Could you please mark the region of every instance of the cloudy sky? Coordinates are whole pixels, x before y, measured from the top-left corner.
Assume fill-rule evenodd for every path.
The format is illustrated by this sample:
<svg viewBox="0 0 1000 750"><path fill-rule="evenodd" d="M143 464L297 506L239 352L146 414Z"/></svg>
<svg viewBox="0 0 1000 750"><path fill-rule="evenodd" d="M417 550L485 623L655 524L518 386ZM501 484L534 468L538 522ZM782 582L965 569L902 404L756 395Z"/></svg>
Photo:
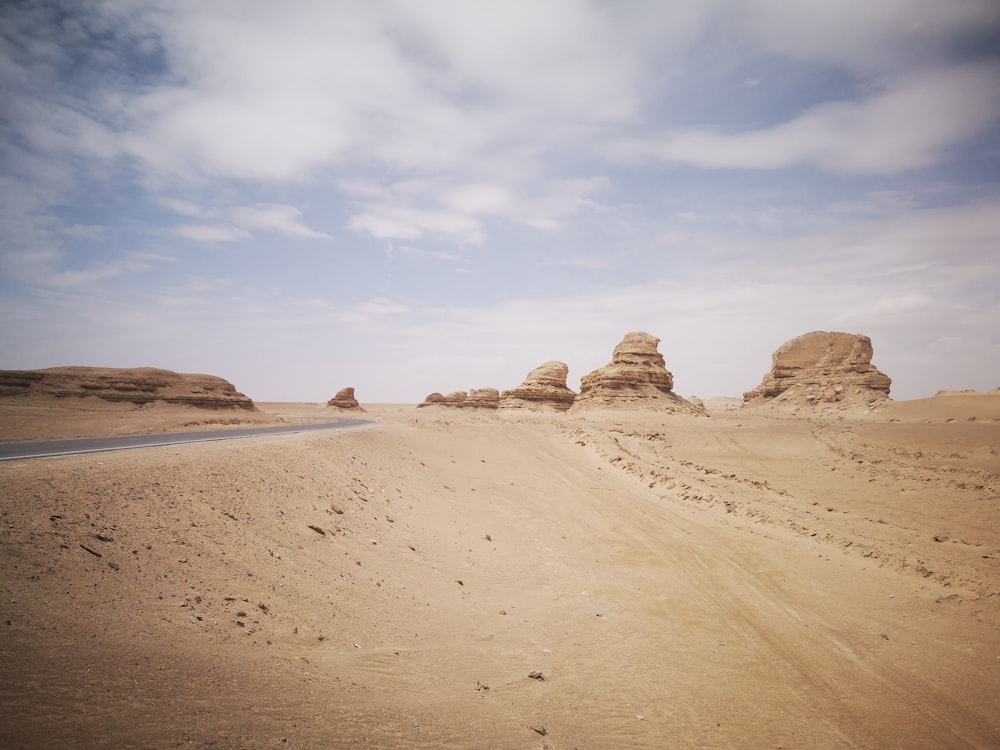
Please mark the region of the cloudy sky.
<svg viewBox="0 0 1000 750"><path fill-rule="evenodd" d="M351 384L362 402L418 402L431 391L514 387L537 365L556 358L570 365L569 385L606 362L626 331L654 333L682 395L738 395L758 384L779 344L806 331L835 330L868 334L897 399L921 398L943 388L990 390L1000 386L1000 6L993 0L669 0L619 2L575 0L388 0L362 3L331 0L7 0L0 12L0 369L29 369L63 365L148 366L221 375L256 400L324 400Z"/></svg>

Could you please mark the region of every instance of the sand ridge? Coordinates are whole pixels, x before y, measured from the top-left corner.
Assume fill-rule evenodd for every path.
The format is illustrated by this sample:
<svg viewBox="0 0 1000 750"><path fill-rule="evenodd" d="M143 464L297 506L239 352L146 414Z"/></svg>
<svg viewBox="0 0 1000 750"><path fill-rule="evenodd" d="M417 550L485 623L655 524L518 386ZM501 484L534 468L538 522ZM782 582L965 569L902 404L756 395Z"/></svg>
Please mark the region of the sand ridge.
<svg viewBox="0 0 1000 750"><path fill-rule="evenodd" d="M0 744L11 747L665 747L991 747L1000 741L995 705L1000 692L1000 535L993 520L1000 491L1000 422L867 416L809 419L754 415L734 408L706 418L594 412L586 416L478 413L365 405L379 426L344 434L313 434L5 464L0 541ZM271 417L293 421L329 417L323 405L257 405Z"/></svg>

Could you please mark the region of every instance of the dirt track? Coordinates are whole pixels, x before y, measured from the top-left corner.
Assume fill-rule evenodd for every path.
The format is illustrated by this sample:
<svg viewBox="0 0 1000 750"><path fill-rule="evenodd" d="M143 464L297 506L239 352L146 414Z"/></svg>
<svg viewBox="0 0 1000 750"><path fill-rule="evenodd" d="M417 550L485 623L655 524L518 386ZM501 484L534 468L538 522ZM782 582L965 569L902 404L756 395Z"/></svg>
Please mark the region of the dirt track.
<svg viewBox="0 0 1000 750"><path fill-rule="evenodd" d="M382 427L344 435L307 435L0 466L4 492L0 533L0 744L12 747L787 747L988 747L1000 745L1000 609L998 501L1000 422L775 419L733 411L707 419L607 415L584 420L483 417L395 409L384 412Z"/></svg>

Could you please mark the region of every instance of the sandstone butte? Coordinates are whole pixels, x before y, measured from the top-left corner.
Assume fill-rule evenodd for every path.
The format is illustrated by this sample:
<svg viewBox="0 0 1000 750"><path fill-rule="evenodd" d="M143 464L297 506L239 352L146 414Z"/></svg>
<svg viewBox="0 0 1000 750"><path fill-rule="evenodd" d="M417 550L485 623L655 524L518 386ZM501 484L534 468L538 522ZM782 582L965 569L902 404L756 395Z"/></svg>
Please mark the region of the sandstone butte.
<svg viewBox="0 0 1000 750"><path fill-rule="evenodd" d="M103 368L71 366L22 371L6 370L0 371L0 398L56 398L95 397L112 402L130 402L138 405L158 402L216 409L230 409L257 410L252 400L236 390L232 384L220 377L200 374L186 374L155 368Z"/></svg>
<svg viewBox="0 0 1000 750"><path fill-rule="evenodd" d="M500 397L499 390L492 388L472 389L468 392L458 391L450 393L446 396L436 392L429 394L422 403L418 405L418 408L430 406L441 406L455 408L466 408L497 409Z"/></svg>
<svg viewBox="0 0 1000 750"><path fill-rule="evenodd" d="M364 411L355 396L355 388L351 387L345 387L338 391L335 396L327 402L328 406L347 410Z"/></svg>
<svg viewBox="0 0 1000 750"><path fill-rule="evenodd" d="M567 387L566 380L569 370L565 363L557 361L549 361L532 370L521 385L513 389L504 391L500 399L499 409L517 409L533 411L546 411L550 410L567 411L572 405L577 394Z"/></svg>
<svg viewBox="0 0 1000 750"><path fill-rule="evenodd" d="M704 409L690 402L673 392L673 375L666 369L663 357L658 350L659 339L645 332L631 332L615 347L611 363L581 378L581 391L576 397L571 408L572 412L595 408L632 408L700 415L705 414Z"/></svg>
<svg viewBox="0 0 1000 750"><path fill-rule="evenodd" d="M790 406L876 406L888 401L891 379L872 365L873 348L869 337L861 334L819 331L808 333L785 342L772 356L772 367L758 387L744 394L744 405L776 404Z"/></svg>

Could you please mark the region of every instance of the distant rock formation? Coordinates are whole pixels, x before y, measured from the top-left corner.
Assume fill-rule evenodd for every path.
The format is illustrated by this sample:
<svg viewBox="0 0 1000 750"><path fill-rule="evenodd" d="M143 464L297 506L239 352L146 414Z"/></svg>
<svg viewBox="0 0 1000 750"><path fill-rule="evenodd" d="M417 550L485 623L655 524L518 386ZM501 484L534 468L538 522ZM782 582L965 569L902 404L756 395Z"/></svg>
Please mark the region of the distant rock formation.
<svg viewBox="0 0 1000 750"><path fill-rule="evenodd" d="M256 410L252 400L237 391L231 383L219 377L200 374L184 374L156 368L135 368L129 369L82 367L59 367L39 370L17 371L0 371L0 398L36 398L45 397L68 398L93 396L107 401L143 404L155 402L188 405L205 408Z"/></svg>
<svg viewBox="0 0 1000 750"><path fill-rule="evenodd" d="M338 391L334 397L327 402L327 406L358 411L365 411L355 397L355 389L352 387L345 387Z"/></svg>
<svg viewBox="0 0 1000 750"><path fill-rule="evenodd" d="M418 407L440 406L460 408L497 409L500 397L499 390L492 388L481 388L479 389L472 389L468 392L458 391L450 393L446 396L436 392L429 394Z"/></svg>
<svg viewBox="0 0 1000 750"><path fill-rule="evenodd" d="M565 363L557 361L549 361L532 370L521 385L514 389L504 391L500 399L499 409L517 409L537 411L555 410L567 411L573 404L576 394L566 386L566 380L569 369Z"/></svg>
<svg viewBox="0 0 1000 750"><path fill-rule="evenodd" d="M611 364L585 375L581 381L581 390L574 400L571 411L575 412L592 408L634 408L704 415L704 410L673 392L673 376L665 367L664 359L657 349L660 340L650 334L641 332L631 332L615 347Z"/></svg>
<svg viewBox="0 0 1000 750"><path fill-rule="evenodd" d="M790 405L806 405L839 404L843 406L872 406L888 400L891 379L871 365L873 350L870 338L864 335L839 332L813 332L788 340L772 355L772 367L758 387L744 394L744 405L757 405L771 403Z"/></svg>
<svg viewBox="0 0 1000 750"><path fill-rule="evenodd" d="M455 406L464 402L468 397L467 391L459 391L450 393L446 396L438 392L433 392L427 396L423 402L417 406L418 408L430 406Z"/></svg>

